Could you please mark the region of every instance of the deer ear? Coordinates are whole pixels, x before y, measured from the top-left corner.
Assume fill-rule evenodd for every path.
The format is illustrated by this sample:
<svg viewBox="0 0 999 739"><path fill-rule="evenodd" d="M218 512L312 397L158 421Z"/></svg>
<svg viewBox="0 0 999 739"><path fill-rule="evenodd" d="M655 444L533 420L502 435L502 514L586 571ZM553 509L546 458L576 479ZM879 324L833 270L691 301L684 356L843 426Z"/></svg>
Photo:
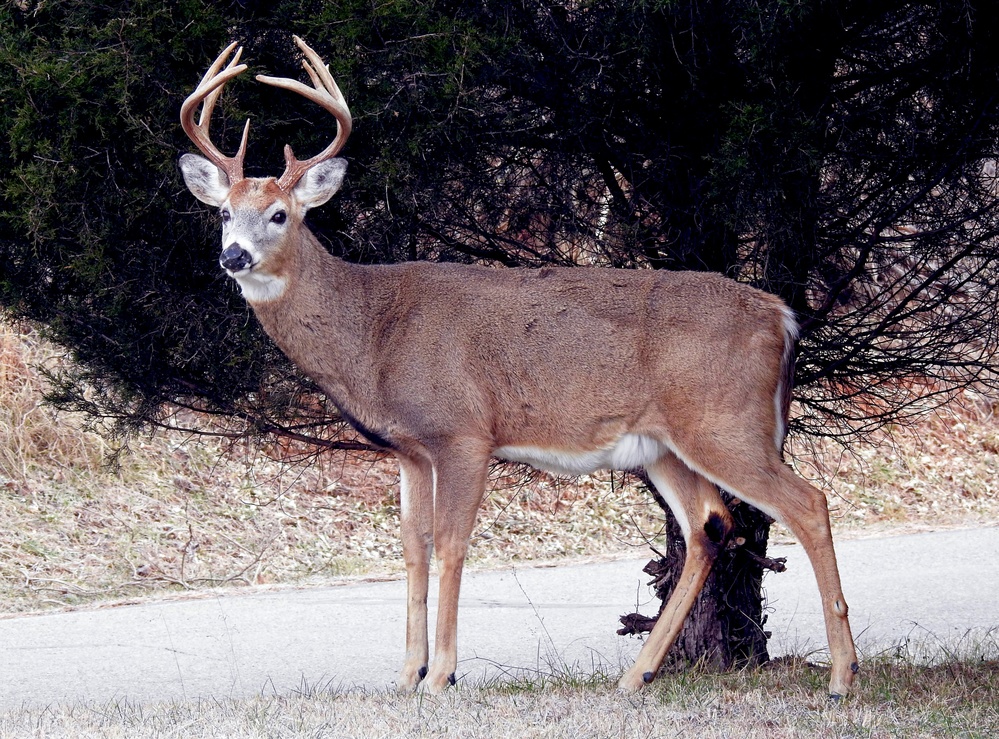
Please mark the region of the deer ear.
<svg viewBox="0 0 999 739"><path fill-rule="evenodd" d="M224 172L208 160L195 154L185 153L178 160L178 164L187 187L195 197L206 204L218 207L222 205L228 197L230 189L228 179Z"/></svg>
<svg viewBox="0 0 999 739"><path fill-rule="evenodd" d="M346 173L347 161L341 158L334 158L319 163L309 169L294 187L293 190L296 200L307 209L320 206L327 202L341 187Z"/></svg>

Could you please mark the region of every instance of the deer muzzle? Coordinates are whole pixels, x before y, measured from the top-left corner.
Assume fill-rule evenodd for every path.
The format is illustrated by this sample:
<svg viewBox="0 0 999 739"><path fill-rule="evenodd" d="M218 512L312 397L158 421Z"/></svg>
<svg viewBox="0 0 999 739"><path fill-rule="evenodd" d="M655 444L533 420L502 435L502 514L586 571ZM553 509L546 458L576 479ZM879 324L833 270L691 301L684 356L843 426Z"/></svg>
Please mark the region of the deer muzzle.
<svg viewBox="0 0 999 739"><path fill-rule="evenodd" d="M232 273L237 273L251 267L253 262L251 254L236 243L225 248L222 252L219 260L222 267Z"/></svg>

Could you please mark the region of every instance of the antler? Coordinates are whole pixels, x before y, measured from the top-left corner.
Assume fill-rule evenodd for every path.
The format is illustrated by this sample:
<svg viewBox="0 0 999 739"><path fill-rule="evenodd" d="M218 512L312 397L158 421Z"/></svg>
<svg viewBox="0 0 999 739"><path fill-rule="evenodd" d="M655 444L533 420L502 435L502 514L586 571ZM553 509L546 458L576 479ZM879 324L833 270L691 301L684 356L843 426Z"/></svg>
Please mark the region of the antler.
<svg viewBox="0 0 999 739"><path fill-rule="evenodd" d="M248 140L249 120L247 120L239 149L234 157L225 156L210 140L209 133L212 112L225 84L246 70L246 64L238 64L242 51L242 47L237 48L233 59L222 69L226 59L236 45L235 41L225 48L205 74L198 86L182 105L180 117L183 130L203 154L226 174L230 186L243 179L243 164ZM198 104L204 103L198 124L194 124L194 114Z"/></svg>
<svg viewBox="0 0 999 739"><path fill-rule="evenodd" d="M334 157L342 148L350 134L352 126L351 115L345 99L328 69L318 54L296 35L292 37L306 57L302 64L312 81L313 88L295 80L258 75L256 79L263 83L293 91L316 103L333 115L337 121L337 134L333 142L322 152L304 161L296 159L290 146L286 145L284 149L286 164L285 171L276 183L286 192L291 189L310 168L323 161Z"/></svg>

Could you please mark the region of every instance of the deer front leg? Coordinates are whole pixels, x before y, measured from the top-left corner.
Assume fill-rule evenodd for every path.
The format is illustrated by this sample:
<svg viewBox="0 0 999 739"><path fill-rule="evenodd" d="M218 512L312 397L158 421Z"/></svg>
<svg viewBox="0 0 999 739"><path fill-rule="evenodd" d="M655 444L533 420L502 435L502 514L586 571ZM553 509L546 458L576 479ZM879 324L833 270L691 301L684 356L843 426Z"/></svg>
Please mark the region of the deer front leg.
<svg viewBox="0 0 999 739"><path fill-rule="evenodd" d="M469 540L484 491L488 460L488 454L450 451L435 464L436 479L434 501L434 543L436 548L439 577L439 596L434 658L427 677L427 691L437 694L456 682L457 650L457 615L461 578Z"/></svg>
<svg viewBox="0 0 999 739"><path fill-rule="evenodd" d="M429 661L427 605L430 557L433 546L433 467L426 461L400 457L400 500L403 552L407 575L407 595L406 656L397 684L399 691L413 692L427 673Z"/></svg>

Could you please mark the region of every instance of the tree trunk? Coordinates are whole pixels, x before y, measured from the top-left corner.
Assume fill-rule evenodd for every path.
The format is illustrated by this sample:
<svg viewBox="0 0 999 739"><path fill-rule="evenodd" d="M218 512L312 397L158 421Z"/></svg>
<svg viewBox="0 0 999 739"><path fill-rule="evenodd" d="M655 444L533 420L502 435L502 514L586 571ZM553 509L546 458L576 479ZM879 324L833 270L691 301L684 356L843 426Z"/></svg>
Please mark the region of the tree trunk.
<svg viewBox="0 0 999 739"><path fill-rule="evenodd" d="M682 631L667 656L663 669L682 669L694 663L715 671L762 664L768 661L767 641L771 634L763 629L767 617L763 614L762 579L764 569L783 570L783 560L767 560L766 551L771 519L755 508L723 492L723 497L736 523L729 547L720 553L700 595L694 605ZM670 597L683 566L686 550L682 535L671 512L659 496L653 493L666 515L668 544L662 556L649 562L644 571L653 577L651 584L661 601L660 612ZM631 634L651 631L657 618L646 618L637 613L620 617L624 626L618 634Z"/></svg>

